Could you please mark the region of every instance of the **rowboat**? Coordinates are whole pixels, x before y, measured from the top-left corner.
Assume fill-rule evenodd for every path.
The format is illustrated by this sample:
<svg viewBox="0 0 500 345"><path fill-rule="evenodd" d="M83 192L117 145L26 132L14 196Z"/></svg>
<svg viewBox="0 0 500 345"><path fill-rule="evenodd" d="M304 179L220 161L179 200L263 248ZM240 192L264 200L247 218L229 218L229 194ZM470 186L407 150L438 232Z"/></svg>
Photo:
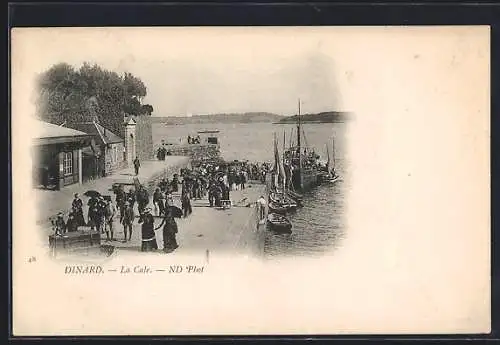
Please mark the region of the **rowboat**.
<svg viewBox="0 0 500 345"><path fill-rule="evenodd" d="M292 228L292 225L290 221L285 217L281 215L273 213L269 213L267 218L267 222L270 228L271 229L277 232L285 232L290 233Z"/></svg>
<svg viewBox="0 0 500 345"><path fill-rule="evenodd" d="M280 204L287 207L297 207L298 203L292 198L286 195L280 194L275 192L271 192L270 194L269 192L269 201L271 201L275 203L276 204Z"/></svg>
<svg viewBox="0 0 500 345"><path fill-rule="evenodd" d="M268 206L269 208L269 213L282 214L286 214L289 210L288 208L284 206L279 203L276 203L272 201L270 201Z"/></svg>

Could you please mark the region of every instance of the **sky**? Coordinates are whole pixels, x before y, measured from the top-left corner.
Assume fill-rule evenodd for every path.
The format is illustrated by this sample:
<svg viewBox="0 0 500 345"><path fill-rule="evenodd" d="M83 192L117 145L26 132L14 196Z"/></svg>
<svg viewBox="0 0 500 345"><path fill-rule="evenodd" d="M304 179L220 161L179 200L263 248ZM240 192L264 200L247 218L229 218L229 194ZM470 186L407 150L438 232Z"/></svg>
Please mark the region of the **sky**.
<svg viewBox="0 0 500 345"><path fill-rule="evenodd" d="M302 101L302 114L325 111L374 112L374 108L384 108L397 99L394 95L407 89L412 81L427 80L457 64L461 56L470 51L470 42L476 42L480 31L464 27L444 27L269 27L153 28L34 28L12 29L12 66L23 75L13 83L24 83L22 89L34 89L34 77L56 63L65 62L78 67L86 61L120 73L127 71L140 78L146 85L148 93L144 101L154 107L153 116L184 116L192 114L204 114L263 111L287 115L297 114L297 99Z"/></svg>
<svg viewBox="0 0 500 345"><path fill-rule="evenodd" d="M161 28L119 28L115 29L65 28L61 29L31 29L31 44L25 46L25 56L36 56L36 63L29 63L33 71L42 72L57 62L66 62L78 67L85 61L98 64L108 69L119 72L128 71L140 78L146 84L148 94L143 102L154 106L154 116L185 116L191 114L224 113L261 111L289 115L297 113L298 98L302 99L302 113L336 110L345 110L337 78L343 72L336 66L334 41L325 30L282 29L276 28L213 28L171 29Z"/></svg>

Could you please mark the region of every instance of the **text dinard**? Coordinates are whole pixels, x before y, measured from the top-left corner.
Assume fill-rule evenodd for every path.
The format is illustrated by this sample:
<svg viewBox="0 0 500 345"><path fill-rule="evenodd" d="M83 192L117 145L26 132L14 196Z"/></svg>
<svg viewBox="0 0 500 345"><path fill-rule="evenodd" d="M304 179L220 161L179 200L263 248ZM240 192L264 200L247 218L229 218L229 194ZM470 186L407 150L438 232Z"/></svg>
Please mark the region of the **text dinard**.
<svg viewBox="0 0 500 345"><path fill-rule="evenodd" d="M66 265L64 272L66 274L102 274L106 273L131 274L140 274L163 273L177 274L182 273L204 273L204 266L188 265L183 266L181 265L172 265L163 269L154 269L146 265L126 266L122 265L118 268L106 269L99 265Z"/></svg>

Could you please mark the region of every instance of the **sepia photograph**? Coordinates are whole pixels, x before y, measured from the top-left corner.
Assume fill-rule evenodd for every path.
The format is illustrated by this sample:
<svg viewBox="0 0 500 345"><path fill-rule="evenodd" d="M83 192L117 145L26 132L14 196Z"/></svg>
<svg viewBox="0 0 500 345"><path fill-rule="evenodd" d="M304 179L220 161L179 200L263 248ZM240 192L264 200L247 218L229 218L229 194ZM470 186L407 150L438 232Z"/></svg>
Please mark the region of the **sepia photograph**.
<svg viewBox="0 0 500 345"><path fill-rule="evenodd" d="M179 28L17 28L12 30L13 264L13 335L347 334L398 334L487 332L490 326L489 157L489 27L449 27L277 27Z"/></svg>

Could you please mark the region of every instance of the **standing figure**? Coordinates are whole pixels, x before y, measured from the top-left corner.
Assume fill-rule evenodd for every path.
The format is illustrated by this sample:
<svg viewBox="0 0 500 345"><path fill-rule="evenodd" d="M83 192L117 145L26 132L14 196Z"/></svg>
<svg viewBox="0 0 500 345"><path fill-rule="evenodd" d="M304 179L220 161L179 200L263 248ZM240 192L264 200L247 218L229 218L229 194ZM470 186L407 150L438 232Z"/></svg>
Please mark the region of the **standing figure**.
<svg viewBox="0 0 500 345"><path fill-rule="evenodd" d="M158 230L163 224L163 252L167 253L171 252L179 247L176 240L176 234L178 231L178 227L176 222L173 216L170 208L168 208L166 212L165 217L159 227L154 230Z"/></svg>
<svg viewBox="0 0 500 345"><path fill-rule="evenodd" d="M69 213L68 218L68 219L66 223L66 228L68 232L74 232L78 230L78 222L75 216L75 212L73 208Z"/></svg>
<svg viewBox="0 0 500 345"><path fill-rule="evenodd" d="M161 192L165 192L167 188L168 184L168 180L167 182L166 178L162 178L158 185L158 188L159 186Z"/></svg>
<svg viewBox="0 0 500 345"><path fill-rule="evenodd" d="M201 199L201 182L199 178L195 178L193 182L194 198L197 199Z"/></svg>
<svg viewBox="0 0 500 345"><path fill-rule="evenodd" d="M260 222L264 220L265 219L266 201L264 197L264 196L261 195L259 199L257 200L257 204L259 208L259 220Z"/></svg>
<svg viewBox="0 0 500 345"><path fill-rule="evenodd" d="M96 229L99 233L99 230L103 235L105 231L105 223L106 203L101 195L98 200L97 206L96 219Z"/></svg>
<svg viewBox="0 0 500 345"><path fill-rule="evenodd" d="M127 200L130 204L130 205L133 209L135 204L136 199L136 195L135 190L131 188L128 193L127 196Z"/></svg>
<svg viewBox="0 0 500 345"><path fill-rule="evenodd" d="M74 197L74 198L72 202L73 215L76 222L77 226L85 226L85 222L83 212L83 201L79 198L79 194L75 192Z"/></svg>
<svg viewBox="0 0 500 345"><path fill-rule="evenodd" d="M98 199L94 196L92 196L89 200L87 204L88 206L88 223L92 232L95 228L97 223L98 209Z"/></svg>
<svg viewBox="0 0 500 345"><path fill-rule="evenodd" d="M210 181L210 183L208 191L208 196L210 207L213 207L214 205L216 194L216 185L214 181Z"/></svg>
<svg viewBox="0 0 500 345"><path fill-rule="evenodd" d="M156 188L156 189L153 195L153 200L154 212L155 216L158 216L160 212L160 205L161 193L160 188Z"/></svg>
<svg viewBox="0 0 500 345"><path fill-rule="evenodd" d="M244 190L245 188L245 184L247 179L246 176L246 171L241 171L240 174L240 181L241 189Z"/></svg>
<svg viewBox="0 0 500 345"><path fill-rule="evenodd" d="M172 192L178 192L178 185L179 183L178 174L174 174L174 176L171 182Z"/></svg>
<svg viewBox="0 0 500 345"><path fill-rule="evenodd" d="M142 240L141 251L145 252L157 250L158 248L154 230L154 219L150 212L152 210L148 207L144 209L144 210L141 216L140 215L139 223L142 223Z"/></svg>
<svg viewBox="0 0 500 345"><path fill-rule="evenodd" d="M116 196L116 205L120 213L120 223L121 221L124 213L126 197L126 194L123 189L123 185L120 184L117 188L115 192Z"/></svg>
<svg viewBox="0 0 500 345"><path fill-rule="evenodd" d="M53 223L53 225L55 229L55 234L58 235L62 235L66 233L66 224L64 220L63 214L62 210L61 212L59 212L56 219Z"/></svg>
<svg viewBox="0 0 500 345"><path fill-rule="evenodd" d="M182 194L181 201L184 218L185 218L192 213L192 208L190 200L189 192L186 189Z"/></svg>
<svg viewBox="0 0 500 345"><path fill-rule="evenodd" d="M135 216L134 211L132 207L129 202L125 202L124 207L125 205L123 216L121 220L122 225L123 223L124 231L124 238L123 242L127 242L127 230L129 230L129 235L128 240L130 241L131 240L132 232L132 227Z"/></svg>
<svg viewBox="0 0 500 345"><path fill-rule="evenodd" d="M166 196L165 192L160 192L160 195L158 200L159 214L160 215L165 215L166 197Z"/></svg>
<svg viewBox="0 0 500 345"><path fill-rule="evenodd" d="M107 202L105 209L105 227L107 240L109 240L114 241L114 237L113 226L114 217L117 211L115 206L112 202L111 199L108 199ZM111 237L109 236L111 233Z"/></svg>
<svg viewBox="0 0 500 345"><path fill-rule="evenodd" d="M221 207L222 193L222 188L220 184L216 184L215 187L215 206L217 207Z"/></svg>
<svg viewBox="0 0 500 345"><path fill-rule="evenodd" d="M133 162L135 171L135 175L137 176L139 172L140 164L140 162L137 156L136 156Z"/></svg>
<svg viewBox="0 0 500 345"><path fill-rule="evenodd" d="M142 212L149 203L149 194L144 186L141 186L138 192L137 198L139 210L139 212Z"/></svg>

